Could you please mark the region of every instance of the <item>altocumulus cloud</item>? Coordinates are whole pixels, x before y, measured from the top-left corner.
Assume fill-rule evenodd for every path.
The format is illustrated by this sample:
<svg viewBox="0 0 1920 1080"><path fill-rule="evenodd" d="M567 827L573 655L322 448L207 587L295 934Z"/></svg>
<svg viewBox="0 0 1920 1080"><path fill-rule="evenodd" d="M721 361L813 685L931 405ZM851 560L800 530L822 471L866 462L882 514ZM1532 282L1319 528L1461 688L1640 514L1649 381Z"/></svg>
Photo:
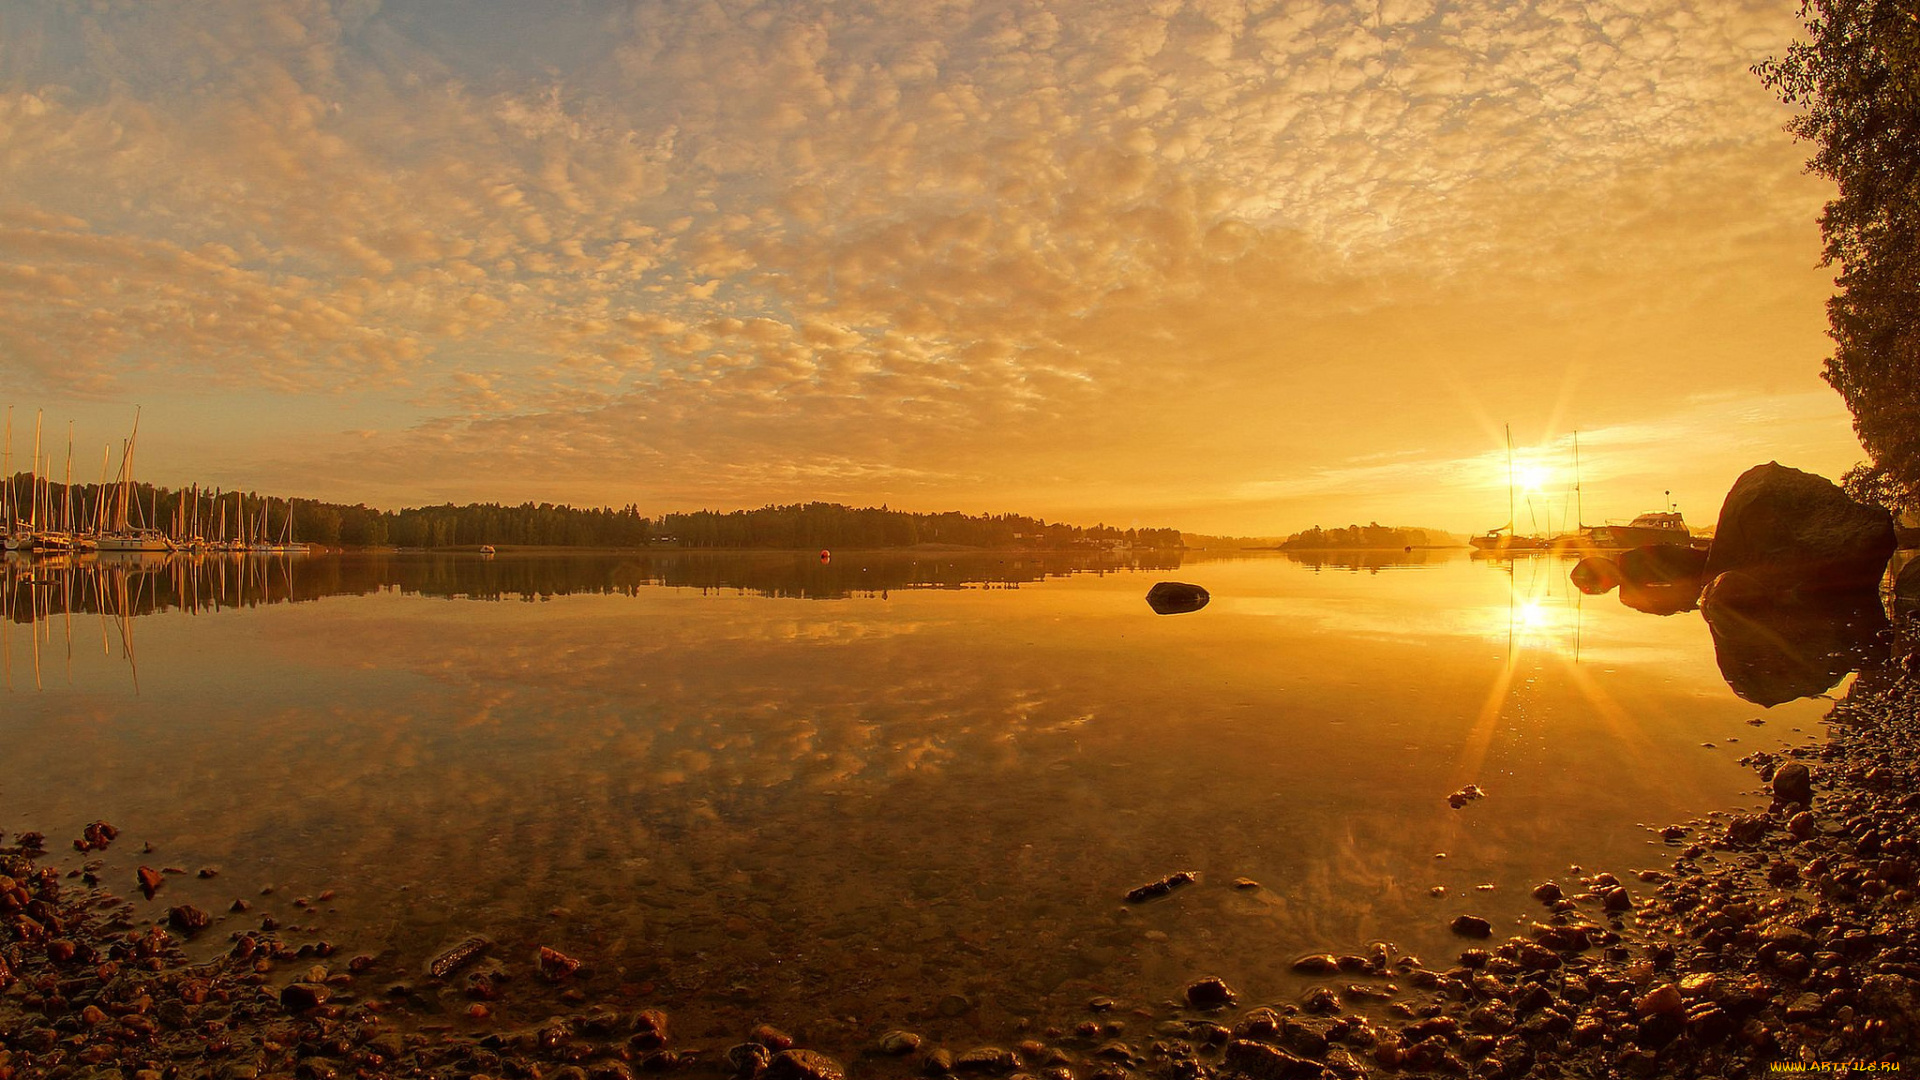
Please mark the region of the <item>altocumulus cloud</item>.
<svg viewBox="0 0 1920 1080"><path fill-rule="evenodd" d="M301 448L256 478L326 494L737 502L819 496L938 506L1002 499L1112 513L1260 501L1284 489L1280 459L1324 475L1408 433L1452 461L1485 449L1473 415L1567 405L1570 385L1597 426L1649 408L1641 385L1684 355L1714 376L1817 366L1820 281L1810 223L1820 198L1746 65L1783 45L1794 25L1776 3L1367 0L1363 3L1103 2L422 4L300 1L47 3L0 12L0 359L12 383L41 395L131 397L160 382L201 386L213 417L244 394L328 395L406 422ZM1481 387L1520 356L1549 369L1546 394Z"/></svg>

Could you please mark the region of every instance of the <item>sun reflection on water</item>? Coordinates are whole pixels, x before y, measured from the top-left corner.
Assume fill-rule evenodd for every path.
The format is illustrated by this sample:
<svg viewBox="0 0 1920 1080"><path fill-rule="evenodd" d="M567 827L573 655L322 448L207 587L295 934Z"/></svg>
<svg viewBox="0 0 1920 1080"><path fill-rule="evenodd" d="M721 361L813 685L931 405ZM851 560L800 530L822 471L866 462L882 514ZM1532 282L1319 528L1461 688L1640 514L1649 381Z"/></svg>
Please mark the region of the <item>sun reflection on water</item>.
<svg viewBox="0 0 1920 1080"><path fill-rule="evenodd" d="M1550 653L1578 663L1583 625L1582 596L1569 586L1559 560L1541 559L1526 560L1529 565L1500 567L1510 575L1508 605L1483 609L1482 632L1488 637L1505 641L1509 647L1509 666L1523 653Z"/></svg>

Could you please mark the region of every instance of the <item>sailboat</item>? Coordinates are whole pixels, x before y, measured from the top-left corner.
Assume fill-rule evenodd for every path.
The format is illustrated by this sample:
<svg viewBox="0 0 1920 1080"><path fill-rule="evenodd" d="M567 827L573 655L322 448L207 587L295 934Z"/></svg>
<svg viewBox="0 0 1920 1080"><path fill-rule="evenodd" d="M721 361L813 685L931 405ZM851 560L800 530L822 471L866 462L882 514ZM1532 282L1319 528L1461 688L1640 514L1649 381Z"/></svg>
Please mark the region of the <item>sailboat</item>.
<svg viewBox="0 0 1920 1080"><path fill-rule="evenodd" d="M1514 531L1514 468L1510 424L1506 428L1506 439L1509 479L1509 520L1507 524L1490 530L1484 534L1470 538L1469 542L1477 551L1493 555L1536 553L1547 550L1550 542L1542 538L1518 536Z"/></svg>
<svg viewBox="0 0 1920 1080"><path fill-rule="evenodd" d="M1596 546L1595 531L1584 524L1578 433L1577 429L1572 435L1574 479L1572 489L1574 504L1574 525L1572 531L1560 533L1552 538L1549 545L1556 551L1566 553L1576 553L1590 550Z"/></svg>
<svg viewBox="0 0 1920 1080"><path fill-rule="evenodd" d="M155 526L158 522L142 527L133 522L140 509L134 488L133 461L137 445L140 412L138 407L131 436L123 444L123 459L117 479L111 528L102 532L97 540L100 551L154 553L172 550L174 545Z"/></svg>
<svg viewBox="0 0 1920 1080"><path fill-rule="evenodd" d="M0 482L4 482L4 488L0 490L0 550L11 551L16 550L15 534L18 526L15 502L17 496L11 462L12 416L12 406L9 406L5 425L5 439L3 465L0 465Z"/></svg>

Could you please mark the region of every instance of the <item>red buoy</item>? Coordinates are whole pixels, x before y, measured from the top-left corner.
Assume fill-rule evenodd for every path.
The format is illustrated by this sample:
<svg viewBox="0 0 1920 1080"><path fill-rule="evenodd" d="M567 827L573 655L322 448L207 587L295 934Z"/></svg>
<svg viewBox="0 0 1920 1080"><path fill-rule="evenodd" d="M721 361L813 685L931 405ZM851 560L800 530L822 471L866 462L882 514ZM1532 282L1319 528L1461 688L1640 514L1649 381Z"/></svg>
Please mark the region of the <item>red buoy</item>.
<svg viewBox="0 0 1920 1080"><path fill-rule="evenodd" d="M831 555L830 551L826 549L822 549L820 553L820 561L823 563L828 563L831 559Z"/></svg>

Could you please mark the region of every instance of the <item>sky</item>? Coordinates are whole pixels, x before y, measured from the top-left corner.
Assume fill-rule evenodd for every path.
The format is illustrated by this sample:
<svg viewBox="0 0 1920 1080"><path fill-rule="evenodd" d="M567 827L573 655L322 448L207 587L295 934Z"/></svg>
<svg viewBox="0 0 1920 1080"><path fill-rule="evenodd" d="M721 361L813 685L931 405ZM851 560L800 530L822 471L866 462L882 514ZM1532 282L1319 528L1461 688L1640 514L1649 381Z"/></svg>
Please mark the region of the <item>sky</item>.
<svg viewBox="0 0 1920 1080"><path fill-rule="evenodd" d="M1580 514L1589 525L1675 504L1706 526L1738 473L1768 459L1835 477L1862 457L1840 399L1819 379L1833 270L1821 267L1817 214L1831 193L1783 126L1791 115L1748 70L1800 29L1787 0L920 1L0 0L0 404L12 406L12 463L25 469L37 413L57 472L71 423L78 480L139 421L138 479L382 505L534 500L672 511L814 500L1258 536L1370 521L1480 532L1508 520L1507 429L1512 429L1521 531L1565 525L1578 431Z"/></svg>

